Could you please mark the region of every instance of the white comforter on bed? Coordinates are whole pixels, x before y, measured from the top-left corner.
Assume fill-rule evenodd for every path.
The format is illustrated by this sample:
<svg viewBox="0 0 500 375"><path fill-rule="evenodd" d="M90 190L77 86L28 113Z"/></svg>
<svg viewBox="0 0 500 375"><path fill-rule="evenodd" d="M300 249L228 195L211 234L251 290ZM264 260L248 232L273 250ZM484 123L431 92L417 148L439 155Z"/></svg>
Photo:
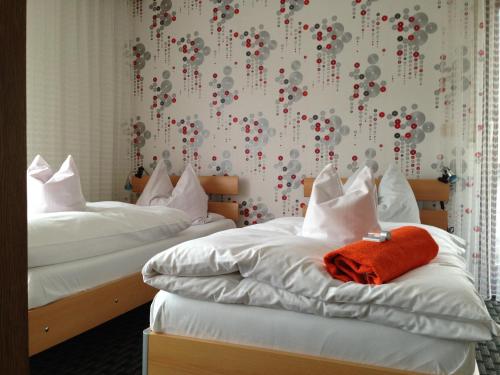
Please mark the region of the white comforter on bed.
<svg viewBox="0 0 500 375"><path fill-rule="evenodd" d="M99 256L125 250L171 238L191 225L191 219L182 211L166 207L143 207L121 202L109 201L101 202L88 202L84 211L69 211L30 215L28 219L28 268L46 266Z"/></svg>
<svg viewBox="0 0 500 375"><path fill-rule="evenodd" d="M429 264L411 271L387 284L377 286L341 282L332 278L325 270L322 259L324 254L332 250L325 242L299 236L303 218L281 218L263 224L220 232L207 237L193 240L175 246L153 257L143 268L144 281L153 287L186 297L223 303L244 304L272 308L278 308L330 317L353 318L402 329L409 332L440 338L468 341L488 340L499 333L499 328L490 317L482 300L475 290L471 277L465 270L463 258L463 244L459 238L434 227L419 225L429 231L440 247L439 255ZM404 224L382 224L383 229L391 229Z"/></svg>

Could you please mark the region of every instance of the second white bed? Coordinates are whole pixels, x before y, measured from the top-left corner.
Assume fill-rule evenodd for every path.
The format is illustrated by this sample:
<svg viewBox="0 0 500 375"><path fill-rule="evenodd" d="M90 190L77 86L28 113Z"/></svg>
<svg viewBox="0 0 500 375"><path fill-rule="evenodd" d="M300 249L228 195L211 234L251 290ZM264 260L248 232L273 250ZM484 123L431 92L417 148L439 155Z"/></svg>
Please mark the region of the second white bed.
<svg viewBox="0 0 500 375"><path fill-rule="evenodd" d="M46 266L36 267L28 269L28 309L42 306L68 296L140 271L145 262L154 255L179 243L211 234L223 230L235 228L234 221L227 219L222 219L210 223L192 226L171 238L126 250L89 258Z"/></svg>
<svg viewBox="0 0 500 375"><path fill-rule="evenodd" d="M327 318L283 310L279 310L250 306L215 303L185 298L160 290L152 303L150 317L150 327L154 332L165 333L260 347L345 360L432 374L472 375L475 369L475 349L472 343L440 339L417 335L394 328L351 319Z"/></svg>

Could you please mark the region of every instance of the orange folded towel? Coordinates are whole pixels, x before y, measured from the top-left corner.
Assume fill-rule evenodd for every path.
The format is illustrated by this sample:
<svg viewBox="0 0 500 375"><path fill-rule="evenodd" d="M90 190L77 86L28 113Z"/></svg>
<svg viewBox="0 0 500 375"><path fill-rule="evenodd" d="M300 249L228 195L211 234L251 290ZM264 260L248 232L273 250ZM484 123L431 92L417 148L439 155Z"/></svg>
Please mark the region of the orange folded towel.
<svg viewBox="0 0 500 375"><path fill-rule="evenodd" d="M332 277L346 282L351 281L364 284L382 284L390 281L413 269L429 263L438 253L439 247L429 233L424 229L411 226L406 226L391 231L392 239L379 243L367 241L360 241L344 246L325 255L324 260L327 270Z"/></svg>

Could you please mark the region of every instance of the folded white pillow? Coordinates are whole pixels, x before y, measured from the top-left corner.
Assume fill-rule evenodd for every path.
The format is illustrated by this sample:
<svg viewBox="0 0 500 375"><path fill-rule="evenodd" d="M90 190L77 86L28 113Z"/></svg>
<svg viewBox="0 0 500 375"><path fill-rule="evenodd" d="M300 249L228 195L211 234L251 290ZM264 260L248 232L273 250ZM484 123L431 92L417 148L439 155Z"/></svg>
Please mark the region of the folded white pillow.
<svg viewBox="0 0 500 375"><path fill-rule="evenodd" d="M332 164L328 164L321 172L314 181L312 192L302 229L302 236L328 241L332 246L342 246L360 240L369 232L380 231L380 227L377 218L377 210L374 195L376 189L371 171L368 167L364 167L347 186L343 187L341 181Z"/></svg>
<svg viewBox="0 0 500 375"><path fill-rule="evenodd" d="M383 176L379 185L378 201L378 217L380 221L389 222L414 223L420 223L420 219L419 208L415 197L410 185L405 177L395 165L391 164Z"/></svg>
<svg viewBox="0 0 500 375"><path fill-rule="evenodd" d="M150 203L150 205L161 205L182 210L195 222L206 219L208 214L208 197L200 183L198 178L192 166L188 164L172 192L171 196L165 196L153 198Z"/></svg>
<svg viewBox="0 0 500 375"><path fill-rule="evenodd" d="M86 201L82 193L79 173L73 158L70 154L55 174L49 164L38 154L32 162L27 171L27 186L28 214L44 213L66 211L81 211L85 209Z"/></svg>
<svg viewBox="0 0 500 375"><path fill-rule="evenodd" d="M170 197L174 188L171 181L167 168L164 162L160 160L154 170L136 204L140 206L150 206L152 201L156 198L166 198Z"/></svg>

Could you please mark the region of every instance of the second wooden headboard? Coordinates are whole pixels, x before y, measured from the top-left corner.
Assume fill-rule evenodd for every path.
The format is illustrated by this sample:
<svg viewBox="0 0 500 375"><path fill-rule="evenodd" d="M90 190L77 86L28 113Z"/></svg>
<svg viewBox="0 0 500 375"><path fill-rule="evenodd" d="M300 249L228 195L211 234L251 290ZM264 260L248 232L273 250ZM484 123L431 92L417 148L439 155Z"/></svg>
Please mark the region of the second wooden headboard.
<svg viewBox="0 0 500 375"><path fill-rule="evenodd" d="M222 195L237 195L239 192L239 178L236 176L200 176L199 181L207 194ZM238 203L226 201L222 202L218 201L208 201L208 211L219 214L227 218L235 221L235 222L239 220L239 210ZM136 193L142 193L149 179L149 176L144 176L141 178L131 177L132 191ZM175 186L181 176L170 176L173 185Z"/></svg>
<svg viewBox="0 0 500 375"><path fill-rule="evenodd" d="M417 201L432 201L447 202L449 198L449 185L439 182L441 181L430 179L416 179L412 180L408 180ZM447 230L448 226L448 214L446 210L442 209L437 210L427 209L420 209L420 217L422 224L434 226ZM304 197L310 197L314 180L314 178L304 178ZM376 179L376 183L378 187L380 179ZM346 178L342 178L342 182L345 182Z"/></svg>

